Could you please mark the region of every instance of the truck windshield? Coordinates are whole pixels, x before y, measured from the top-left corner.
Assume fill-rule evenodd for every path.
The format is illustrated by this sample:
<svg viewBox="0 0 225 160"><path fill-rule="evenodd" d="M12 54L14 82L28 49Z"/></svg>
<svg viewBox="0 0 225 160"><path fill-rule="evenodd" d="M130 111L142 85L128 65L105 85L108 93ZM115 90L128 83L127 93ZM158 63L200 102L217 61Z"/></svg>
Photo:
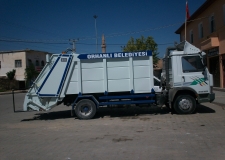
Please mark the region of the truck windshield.
<svg viewBox="0 0 225 160"><path fill-rule="evenodd" d="M204 65L203 65L200 57L198 56L186 56L182 57L182 63L183 71L184 73L191 72L197 72L204 71Z"/></svg>

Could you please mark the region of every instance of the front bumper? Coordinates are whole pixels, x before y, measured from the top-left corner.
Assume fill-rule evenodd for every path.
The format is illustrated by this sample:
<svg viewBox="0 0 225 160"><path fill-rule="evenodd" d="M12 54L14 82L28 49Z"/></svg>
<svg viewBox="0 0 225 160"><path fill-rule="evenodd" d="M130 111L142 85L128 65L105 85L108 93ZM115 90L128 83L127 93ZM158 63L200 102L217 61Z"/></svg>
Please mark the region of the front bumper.
<svg viewBox="0 0 225 160"><path fill-rule="evenodd" d="M197 98L198 102L200 103L209 102L213 102L215 99L215 93L210 93L208 94L199 94Z"/></svg>

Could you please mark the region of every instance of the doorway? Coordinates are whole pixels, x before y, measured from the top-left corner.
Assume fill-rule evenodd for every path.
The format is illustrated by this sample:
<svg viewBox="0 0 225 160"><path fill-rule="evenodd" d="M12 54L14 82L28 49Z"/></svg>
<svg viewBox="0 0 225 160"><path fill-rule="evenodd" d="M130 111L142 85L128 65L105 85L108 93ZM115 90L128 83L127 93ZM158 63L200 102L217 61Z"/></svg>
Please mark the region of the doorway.
<svg viewBox="0 0 225 160"><path fill-rule="evenodd" d="M209 60L209 66L210 64L209 72L213 75L214 87L220 87L220 73L219 60L219 56L215 56L217 57L210 57Z"/></svg>

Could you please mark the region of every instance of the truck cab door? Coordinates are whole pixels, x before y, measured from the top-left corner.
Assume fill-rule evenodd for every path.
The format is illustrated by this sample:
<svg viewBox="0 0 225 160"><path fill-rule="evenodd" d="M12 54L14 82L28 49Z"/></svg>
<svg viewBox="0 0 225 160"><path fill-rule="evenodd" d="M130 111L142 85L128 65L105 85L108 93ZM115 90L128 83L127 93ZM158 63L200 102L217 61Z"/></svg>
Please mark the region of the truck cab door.
<svg viewBox="0 0 225 160"><path fill-rule="evenodd" d="M205 70L205 66L203 64L201 59L199 55L184 55L186 56L181 56L181 78L181 86L184 87L189 87L193 89L199 94L209 93L210 91L209 81L207 76L208 75L204 74Z"/></svg>

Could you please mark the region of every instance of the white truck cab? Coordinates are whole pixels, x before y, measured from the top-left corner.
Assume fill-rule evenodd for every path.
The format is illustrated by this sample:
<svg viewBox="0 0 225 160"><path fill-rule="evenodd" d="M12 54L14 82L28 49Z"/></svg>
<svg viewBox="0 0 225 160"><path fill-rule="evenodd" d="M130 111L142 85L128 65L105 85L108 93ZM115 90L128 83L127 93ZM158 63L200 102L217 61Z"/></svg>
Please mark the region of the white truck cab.
<svg viewBox="0 0 225 160"><path fill-rule="evenodd" d="M201 51L186 41L173 48L168 48L164 58L164 63L162 75L162 87L166 90L168 103L174 108L176 112L181 113L192 113L196 107L196 103L211 102L215 99L215 95L212 91L213 83L213 79L207 68L204 63L205 53Z"/></svg>

